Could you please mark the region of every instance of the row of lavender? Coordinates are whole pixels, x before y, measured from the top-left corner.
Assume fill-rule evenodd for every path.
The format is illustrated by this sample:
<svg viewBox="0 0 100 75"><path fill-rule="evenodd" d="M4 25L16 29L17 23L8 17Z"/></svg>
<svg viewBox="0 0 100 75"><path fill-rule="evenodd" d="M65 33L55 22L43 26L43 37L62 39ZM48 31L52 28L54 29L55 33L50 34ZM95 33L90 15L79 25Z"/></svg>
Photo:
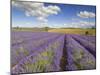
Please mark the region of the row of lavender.
<svg viewBox="0 0 100 75"><path fill-rule="evenodd" d="M64 36L66 35L51 33L41 33L41 35L39 34L34 33L30 35L30 33L28 34L29 33L23 34L23 33L21 34L20 32L18 33L19 32L15 33L17 32L13 33L13 34L17 34L11 38L14 38L14 41L17 41L15 42L14 43L12 39L12 46L11 53L12 51L11 58L12 56L11 60L13 61L11 61L12 69L11 67L12 73L28 73L37 72L41 72L46 71L44 72L53 71L59 71L60 67L59 68L60 61L62 54ZM22 39L22 41L18 41L18 39ZM31 35L31 39L30 37ZM16 36L17 35L19 36Z"/></svg>
<svg viewBox="0 0 100 75"><path fill-rule="evenodd" d="M68 64L66 66L66 70L70 70L68 71L75 70L82 70L95 69L96 67L95 63L96 65L96 57L95 59L96 55L96 52L95 43L90 42L96 39L91 38L91 41L90 38L88 38L89 37L91 36L87 36L87 38L86 37L84 39L84 36L74 35L66 35L66 46L67 56L67 60ZM92 52L94 53L91 53Z"/></svg>
<svg viewBox="0 0 100 75"><path fill-rule="evenodd" d="M95 36L88 36L72 35L66 34L66 35L55 33L49 33L43 32L39 33L25 32L12 32L12 36L11 51L11 69L12 73L24 73L41 72L49 72L66 70L66 71L86 69L94 69L95 67L95 60L96 56L95 45ZM63 68L62 70L63 66L65 66L64 69Z"/></svg>

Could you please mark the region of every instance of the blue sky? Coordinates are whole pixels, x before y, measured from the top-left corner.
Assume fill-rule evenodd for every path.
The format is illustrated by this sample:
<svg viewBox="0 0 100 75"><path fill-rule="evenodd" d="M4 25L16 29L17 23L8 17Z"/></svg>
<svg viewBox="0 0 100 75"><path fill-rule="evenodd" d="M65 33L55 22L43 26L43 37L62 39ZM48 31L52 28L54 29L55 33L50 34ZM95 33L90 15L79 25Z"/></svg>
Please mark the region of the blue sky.
<svg viewBox="0 0 100 75"><path fill-rule="evenodd" d="M42 6L46 8L49 6L55 7L56 5L60 10L57 9L56 12L55 10L56 14L48 14L48 16L47 17L43 17L42 15L42 18L47 20L46 22L42 21L44 22L38 21L41 19L37 20L37 17L32 15L26 16L25 12L27 11L26 9L27 8L28 10L28 6L30 10L30 6L25 5L24 5L20 7L19 8L20 2L18 6L17 6L13 4L12 5L12 27L17 27L15 26L24 27L42 27L44 26L39 24L42 24L40 23L45 24L44 27L46 26L51 27L59 27L57 28L64 27L80 27L78 28L84 27L89 28L87 27L95 26L95 22L96 10L95 6L79 5L63 4L47 3L43 3L43 5ZM23 7L26 6L26 8L25 8ZM37 10L39 8L38 6ZM33 10L31 11L36 11L34 10ZM28 12L29 14L31 13L29 12Z"/></svg>

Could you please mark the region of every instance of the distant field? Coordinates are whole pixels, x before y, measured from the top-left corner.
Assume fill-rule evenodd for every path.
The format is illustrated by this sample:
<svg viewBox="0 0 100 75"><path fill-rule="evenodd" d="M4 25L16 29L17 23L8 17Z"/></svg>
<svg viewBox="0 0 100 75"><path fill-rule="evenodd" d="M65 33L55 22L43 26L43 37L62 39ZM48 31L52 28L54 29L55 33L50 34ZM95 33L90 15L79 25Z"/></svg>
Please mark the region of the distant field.
<svg viewBox="0 0 100 75"><path fill-rule="evenodd" d="M89 29L75 28L47 28L49 29L41 28L12 28L13 31L25 31L38 32L51 32L58 33L62 33L66 34L64 33L69 34L78 34L82 35L86 34L87 31L88 33L88 35L95 35L95 31L97 30L93 29Z"/></svg>
<svg viewBox="0 0 100 75"><path fill-rule="evenodd" d="M87 31L88 33L88 35L95 35L95 29L77 29L79 28L75 29L76 28L72 29L68 28L69 29L52 29L47 32L55 32L60 33L73 34L79 34L84 35Z"/></svg>
<svg viewBox="0 0 100 75"><path fill-rule="evenodd" d="M12 31L25 31L38 32L45 32L45 28L12 28Z"/></svg>

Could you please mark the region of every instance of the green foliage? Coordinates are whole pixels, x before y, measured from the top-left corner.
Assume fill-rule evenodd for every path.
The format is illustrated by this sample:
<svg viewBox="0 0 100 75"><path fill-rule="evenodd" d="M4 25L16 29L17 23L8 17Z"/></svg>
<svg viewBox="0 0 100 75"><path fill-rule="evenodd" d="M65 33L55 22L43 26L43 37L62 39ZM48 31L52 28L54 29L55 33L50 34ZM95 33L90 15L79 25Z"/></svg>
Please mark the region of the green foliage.
<svg viewBox="0 0 100 75"><path fill-rule="evenodd" d="M85 53L81 50L75 50L75 53L74 51L73 55L76 61L82 59L82 58L84 54Z"/></svg>
<svg viewBox="0 0 100 75"><path fill-rule="evenodd" d="M47 27L45 27L45 31L48 31L49 28Z"/></svg>
<svg viewBox="0 0 100 75"><path fill-rule="evenodd" d="M53 52L51 51L46 51L40 54L43 56L49 57L53 56Z"/></svg>

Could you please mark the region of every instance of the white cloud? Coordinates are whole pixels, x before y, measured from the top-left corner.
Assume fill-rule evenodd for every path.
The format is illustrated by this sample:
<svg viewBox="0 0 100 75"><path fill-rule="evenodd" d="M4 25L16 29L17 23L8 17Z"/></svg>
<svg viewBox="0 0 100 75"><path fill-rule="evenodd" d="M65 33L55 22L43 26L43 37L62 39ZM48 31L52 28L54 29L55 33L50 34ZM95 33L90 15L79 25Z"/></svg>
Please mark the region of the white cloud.
<svg viewBox="0 0 100 75"><path fill-rule="evenodd" d="M85 21L81 21L78 23L82 26L94 26L96 24L93 22L89 22Z"/></svg>
<svg viewBox="0 0 100 75"><path fill-rule="evenodd" d="M90 28L94 26L95 26L95 22L90 22L84 21L80 21L76 23L74 22L73 21L72 25L80 28Z"/></svg>
<svg viewBox="0 0 100 75"><path fill-rule="evenodd" d="M86 11L79 11L81 12L77 13L77 17L78 16L82 18L94 18L95 17L95 13Z"/></svg>
<svg viewBox="0 0 100 75"><path fill-rule="evenodd" d="M43 17L37 17L37 21L38 20L42 22L47 22L48 20Z"/></svg>
<svg viewBox="0 0 100 75"><path fill-rule="evenodd" d="M74 22L67 24L68 23L64 24L64 28L65 27L78 28L90 28L95 27L95 22L91 22L83 21L77 21L79 22Z"/></svg>
<svg viewBox="0 0 100 75"><path fill-rule="evenodd" d="M56 15L60 12L60 8L58 6L54 5L45 6L44 3L38 3L34 2L36 3L32 2L22 2L14 1L13 0L12 5L19 8L23 11L25 11L25 15L28 16L32 16L36 17L37 20L43 23L43 22L47 22L48 20L47 21L48 16L52 15Z"/></svg>

